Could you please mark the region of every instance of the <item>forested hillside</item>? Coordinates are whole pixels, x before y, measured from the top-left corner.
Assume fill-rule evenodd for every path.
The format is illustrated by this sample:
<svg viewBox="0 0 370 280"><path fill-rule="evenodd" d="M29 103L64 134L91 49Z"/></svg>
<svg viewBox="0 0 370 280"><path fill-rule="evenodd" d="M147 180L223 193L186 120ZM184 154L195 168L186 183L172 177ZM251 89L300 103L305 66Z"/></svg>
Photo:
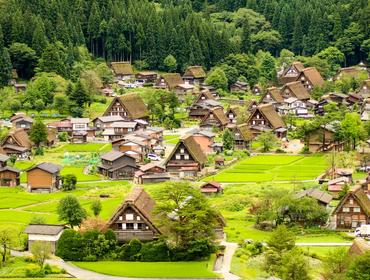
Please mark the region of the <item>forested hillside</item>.
<svg viewBox="0 0 370 280"><path fill-rule="evenodd" d="M345 54L346 59L343 64L351 65L367 58L370 48L370 1L366 0L305 0L160 0L156 1L140 0L51 0L2 0L0 23L6 50L2 55L3 65L11 59L13 67L17 68L21 78L30 78L37 63L40 71L52 70L69 79L71 66L76 57L76 46L85 44L95 57L101 57L109 61L126 60L134 61L138 68L164 69L164 59L171 54L176 58L176 71L181 71L188 65L201 64L209 69L231 53L267 51L277 57L282 49L289 49L297 55L313 55L330 46L335 46ZM22 69L17 61L21 53L26 55L33 63L25 65L27 69ZM39 63L43 61L63 62L61 67Z"/></svg>

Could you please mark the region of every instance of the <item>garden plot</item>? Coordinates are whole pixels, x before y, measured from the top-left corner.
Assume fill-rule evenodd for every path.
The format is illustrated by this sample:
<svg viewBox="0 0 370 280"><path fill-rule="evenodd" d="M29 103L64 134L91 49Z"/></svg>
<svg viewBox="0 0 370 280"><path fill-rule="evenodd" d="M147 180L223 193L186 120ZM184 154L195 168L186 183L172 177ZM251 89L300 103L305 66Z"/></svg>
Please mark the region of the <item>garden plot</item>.
<svg viewBox="0 0 370 280"><path fill-rule="evenodd" d="M327 164L324 156L311 156L307 157L303 156L275 155L264 155L253 157L243 160L229 168L228 168L213 176L206 179L206 181L214 180L221 182L257 182L280 181L294 181L313 180L327 168Z"/></svg>

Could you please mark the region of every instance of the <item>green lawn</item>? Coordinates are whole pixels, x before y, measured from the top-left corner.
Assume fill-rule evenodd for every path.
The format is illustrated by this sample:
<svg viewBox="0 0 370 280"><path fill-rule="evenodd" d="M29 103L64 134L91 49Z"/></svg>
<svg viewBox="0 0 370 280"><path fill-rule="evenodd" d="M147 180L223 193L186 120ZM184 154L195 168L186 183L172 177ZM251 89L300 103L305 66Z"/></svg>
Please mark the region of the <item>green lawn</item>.
<svg viewBox="0 0 370 280"><path fill-rule="evenodd" d="M209 261L189 262L134 262L112 261L100 261L98 262L72 262L77 266L81 267L81 268L108 275L128 277L156 278L219 278L219 276L212 271L213 267L213 262Z"/></svg>
<svg viewBox="0 0 370 280"><path fill-rule="evenodd" d="M175 144L173 145L177 144L178 140L179 141L180 136L178 135L164 135L164 139L163 142L169 144Z"/></svg>
<svg viewBox="0 0 370 280"><path fill-rule="evenodd" d="M258 182L281 181L313 180L325 170L327 166L327 164L324 156L308 156L276 155L259 155L241 161L213 176L205 179L205 181L214 180L221 182Z"/></svg>
<svg viewBox="0 0 370 280"><path fill-rule="evenodd" d="M317 246L305 247L301 246L303 247L298 247L310 254L315 254L319 257L321 258L325 258L329 252L331 252L341 247L336 247L330 246L326 247L322 246ZM344 247L347 249L350 247Z"/></svg>
<svg viewBox="0 0 370 280"><path fill-rule="evenodd" d="M112 147L111 143L91 143L77 144L67 143L69 144L64 144L53 149L50 149L49 153L58 152L105 152L109 151L113 148Z"/></svg>

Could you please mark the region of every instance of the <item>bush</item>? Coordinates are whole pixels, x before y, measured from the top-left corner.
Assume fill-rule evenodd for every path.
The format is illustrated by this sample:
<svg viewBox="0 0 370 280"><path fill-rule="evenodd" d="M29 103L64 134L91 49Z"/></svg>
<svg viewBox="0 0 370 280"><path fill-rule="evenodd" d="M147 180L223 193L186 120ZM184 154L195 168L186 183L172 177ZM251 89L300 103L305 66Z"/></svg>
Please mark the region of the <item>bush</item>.
<svg viewBox="0 0 370 280"><path fill-rule="evenodd" d="M71 229L66 229L62 234L57 244L57 246L56 255L63 259L63 260L70 261L80 261L83 259L84 255L84 243L81 234Z"/></svg>
<svg viewBox="0 0 370 280"><path fill-rule="evenodd" d="M67 142L68 138L68 133L66 132L62 132L58 134L58 140L61 142Z"/></svg>
<svg viewBox="0 0 370 280"><path fill-rule="evenodd" d="M40 268L38 265L28 265L25 271L25 276L31 278L41 278L45 277L45 270Z"/></svg>
<svg viewBox="0 0 370 280"><path fill-rule="evenodd" d="M210 254L215 252L217 248L216 247L213 243L206 239L203 239L199 240L190 241L189 246L186 248L175 248L171 250L171 256L172 254L171 260L174 261L190 261L201 260L207 258Z"/></svg>
<svg viewBox="0 0 370 280"><path fill-rule="evenodd" d="M141 256L140 257L140 253L142 246L142 244L140 240L136 239L132 239L128 244L124 244L121 248L121 250L119 254L119 258L122 260L127 261L135 261L140 260Z"/></svg>
<svg viewBox="0 0 370 280"><path fill-rule="evenodd" d="M64 191L68 191L76 189L77 179L77 177L73 174L68 174L64 176L62 176L62 190Z"/></svg>
<svg viewBox="0 0 370 280"><path fill-rule="evenodd" d="M83 261L88 262L93 262L97 261L97 257L94 255L89 255L85 257L84 256Z"/></svg>
<svg viewBox="0 0 370 280"><path fill-rule="evenodd" d="M34 154L35 155L39 156L42 155L40 156L44 155L44 151L42 147L39 147L35 149Z"/></svg>
<svg viewBox="0 0 370 280"><path fill-rule="evenodd" d="M282 148L278 148L274 151L277 153L278 153L282 154L287 152L281 149Z"/></svg>
<svg viewBox="0 0 370 280"><path fill-rule="evenodd" d="M141 261L148 262L152 262L169 261L169 249L165 241L159 240L160 241L155 241L143 244L140 252L141 256Z"/></svg>

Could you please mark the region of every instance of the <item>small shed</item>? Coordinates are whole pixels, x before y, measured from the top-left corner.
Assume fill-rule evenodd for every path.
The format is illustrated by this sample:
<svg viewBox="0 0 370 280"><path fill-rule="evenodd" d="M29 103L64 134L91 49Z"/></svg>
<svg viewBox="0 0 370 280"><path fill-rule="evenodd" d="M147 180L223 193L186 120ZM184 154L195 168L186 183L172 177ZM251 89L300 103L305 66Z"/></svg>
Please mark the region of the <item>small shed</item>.
<svg viewBox="0 0 370 280"><path fill-rule="evenodd" d="M50 243L51 247L51 251L54 255L57 247L57 243L65 228L65 226L63 225L58 225L36 224L31 224L26 228L24 232L28 235L28 249L30 250L32 246L33 243L37 241L42 241Z"/></svg>
<svg viewBox="0 0 370 280"><path fill-rule="evenodd" d="M217 157L216 155L214 162L215 160L215 166L218 167L224 166L225 162L225 160L223 156L218 155Z"/></svg>
<svg viewBox="0 0 370 280"><path fill-rule="evenodd" d="M223 192L223 189L220 183L213 181L203 184L200 188L200 191L205 194L218 194Z"/></svg>

